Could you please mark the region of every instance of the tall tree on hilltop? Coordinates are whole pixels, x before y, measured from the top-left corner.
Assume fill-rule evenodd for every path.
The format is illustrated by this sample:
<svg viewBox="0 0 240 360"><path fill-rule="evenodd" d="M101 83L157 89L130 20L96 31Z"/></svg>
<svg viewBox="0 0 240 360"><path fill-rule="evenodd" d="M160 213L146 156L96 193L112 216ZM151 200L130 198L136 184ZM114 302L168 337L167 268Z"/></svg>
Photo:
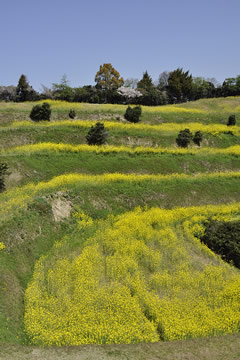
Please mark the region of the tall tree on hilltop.
<svg viewBox="0 0 240 360"><path fill-rule="evenodd" d="M69 102L73 101L74 96L73 89L69 86L69 82L65 73L61 78L60 83L53 83L52 86L52 91L55 98L60 100L71 101Z"/></svg>
<svg viewBox="0 0 240 360"><path fill-rule="evenodd" d="M167 88L167 92L171 103L178 103L188 101L192 99L193 95L193 84L192 75L189 75L189 71L184 72L182 68L179 68L169 73L168 83Z"/></svg>
<svg viewBox="0 0 240 360"><path fill-rule="evenodd" d="M152 79L149 75L147 71L146 70L143 74L143 78L137 83L137 88L140 89L148 90L154 86L152 80Z"/></svg>
<svg viewBox="0 0 240 360"><path fill-rule="evenodd" d="M101 64L99 70L96 74L95 78L96 86L97 88L102 90L113 91L118 89L118 88L124 84L124 80L121 76L120 78L120 73L113 67L111 63L106 63L102 65Z"/></svg>
<svg viewBox="0 0 240 360"><path fill-rule="evenodd" d="M20 102L28 101L32 101L37 100L38 96L37 92L29 85L26 75L22 74L19 79L16 91L16 100Z"/></svg>

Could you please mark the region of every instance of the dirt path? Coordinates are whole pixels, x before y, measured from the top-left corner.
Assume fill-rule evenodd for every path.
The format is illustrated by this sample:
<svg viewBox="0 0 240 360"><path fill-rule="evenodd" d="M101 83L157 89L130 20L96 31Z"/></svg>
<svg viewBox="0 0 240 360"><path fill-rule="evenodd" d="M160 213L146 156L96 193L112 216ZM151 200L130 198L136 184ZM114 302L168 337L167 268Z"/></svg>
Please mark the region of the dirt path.
<svg viewBox="0 0 240 360"><path fill-rule="evenodd" d="M73 347L47 348L42 348L30 346L23 346L0 344L0 360L240 360L240 334L201 339L150 344L112 345L92 345Z"/></svg>

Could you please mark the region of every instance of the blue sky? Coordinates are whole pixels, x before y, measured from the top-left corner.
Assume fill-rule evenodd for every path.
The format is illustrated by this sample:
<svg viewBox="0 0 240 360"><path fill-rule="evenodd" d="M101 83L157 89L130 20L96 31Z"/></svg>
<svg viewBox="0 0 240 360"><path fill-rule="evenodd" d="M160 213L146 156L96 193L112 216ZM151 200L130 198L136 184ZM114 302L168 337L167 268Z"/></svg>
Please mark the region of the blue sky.
<svg viewBox="0 0 240 360"><path fill-rule="evenodd" d="M171 71L179 67L190 71L193 76L214 77L221 82L227 77L234 77L240 74L240 48L239 44L240 32L239 20L240 12L240 0L124 0L10 0L6 1L0 0L0 35L1 45L0 68L0 85L16 85L21 74L26 74L30 83L36 90L40 90L42 84L50 87L53 82L58 83L63 75L66 74L71 86L81 86L94 83L94 77L101 63L111 63L120 73L125 78L140 78L146 69L154 80L158 79L160 73L166 70Z"/></svg>

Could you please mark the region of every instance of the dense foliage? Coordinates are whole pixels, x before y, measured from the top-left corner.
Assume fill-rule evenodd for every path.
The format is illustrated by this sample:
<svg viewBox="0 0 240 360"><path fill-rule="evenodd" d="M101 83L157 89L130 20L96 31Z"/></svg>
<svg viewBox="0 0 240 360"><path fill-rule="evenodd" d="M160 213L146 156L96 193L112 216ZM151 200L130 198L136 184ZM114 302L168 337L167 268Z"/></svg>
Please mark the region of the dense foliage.
<svg viewBox="0 0 240 360"><path fill-rule="evenodd" d="M16 90L16 101L22 102L25 101L33 101L38 99L38 95L32 87L28 83L26 75L22 74L19 80Z"/></svg>
<svg viewBox="0 0 240 360"><path fill-rule="evenodd" d="M88 145L100 145L105 144L108 134L108 132L106 131L103 123L98 122L93 126L91 126L91 127L86 137L86 138Z"/></svg>
<svg viewBox="0 0 240 360"><path fill-rule="evenodd" d="M30 118L34 121L38 122L39 121L45 120L50 121L51 112L51 108L49 104L45 102L41 105L37 105L33 106L33 107L30 114Z"/></svg>
<svg viewBox="0 0 240 360"><path fill-rule="evenodd" d="M192 139L192 134L189 129L183 129L185 130L180 130L180 131L176 139L176 142L179 147L187 148L190 143Z"/></svg>
<svg viewBox="0 0 240 360"><path fill-rule="evenodd" d="M236 125L236 118L234 114L229 116L227 125L229 126L233 126Z"/></svg>
<svg viewBox="0 0 240 360"><path fill-rule="evenodd" d="M4 191L5 190L5 186L4 175L6 174L8 167L6 163L0 163L0 192Z"/></svg>
<svg viewBox="0 0 240 360"><path fill-rule="evenodd" d="M73 119L76 117L76 113L75 110L71 109L69 112L69 118Z"/></svg>
<svg viewBox="0 0 240 360"><path fill-rule="evenodd" d="M205 243L208 247L221 257L228 262L234 262L232 263L240 269L240 221L226 222L228 221L219 221L214 219L210 219L206 224L204 235L201 237L201 241Z"/></svg>
<svg viewBox="0 0 240 360"><path fill-rule="evenodd" d="M142 111L140 106L133 107L128 106L124 115L124 118L128 121L134 123L136 123L140 121L140 118Z"/></svg>
<svg viewBox="0 0 240 360"><path fill-rule="evenodd" d="M203 139L203 135L201 131L196 131L196 132L193 137L192 139L195 144L199 146L200 146L201 143Z"/></svg>
<svg viewBox="0 0 240 360"><path fill-rule="evenodd" d="M0 100L9 101L29 101L41 99L55 99L73 102L106 103L124 104L130 100L132 104L149 105L162 105L206 98L234 96L240 95L240 74L234 78L226 78L221 86L214 78L206 79L202 77L193 77L189 72L179 68L169 72L165 71L161 73L157 82L153 82L151 77L146 70L143 74L142 79L123 79L118 71L113 67L111 63L102 64L95 76L96 85L86 85L74 88L70 86L65 74L59 83L53 83L50 90L42 84L43 90L41 94L37 93L29 84L25 75L21 75L17 86L0 86ZM124 90L118 91L122 86L131 91Z"/></svg>

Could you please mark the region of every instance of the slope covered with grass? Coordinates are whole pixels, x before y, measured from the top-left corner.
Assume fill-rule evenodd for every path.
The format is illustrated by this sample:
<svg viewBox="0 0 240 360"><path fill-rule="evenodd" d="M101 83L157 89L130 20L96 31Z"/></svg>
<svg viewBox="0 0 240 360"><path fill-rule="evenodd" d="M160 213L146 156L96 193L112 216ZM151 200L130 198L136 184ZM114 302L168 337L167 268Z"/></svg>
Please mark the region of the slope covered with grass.
<svg viewBox="0 0 240 360"><path fill-rule="evenodd" d="M239 220L240 134L240 98L202 100L177 106L143 107L143 115L140 124L129 124L122 117L127 106L51 102L53 113L51 122L32 123L28 117L34 103L0 103L0 162L8 163L9 171L5 179L6 191L0 194L0 341L7 343L31 343L47 345L73 345L91 343L125 343L150 342L208 336L238 332L240 321L240 275L238 269L224 262L199 240L207 220L213 218L231 222ZM109 134L106 146L87 146L86 133L97 120L103 121ZM202 147L192 145L187 149L177 148L175 140L179 130L203 131ZM230 113L236 113L237 125L231 128L226 125ZM70 108L75 108L78 120L66 120Z"/></svg>

